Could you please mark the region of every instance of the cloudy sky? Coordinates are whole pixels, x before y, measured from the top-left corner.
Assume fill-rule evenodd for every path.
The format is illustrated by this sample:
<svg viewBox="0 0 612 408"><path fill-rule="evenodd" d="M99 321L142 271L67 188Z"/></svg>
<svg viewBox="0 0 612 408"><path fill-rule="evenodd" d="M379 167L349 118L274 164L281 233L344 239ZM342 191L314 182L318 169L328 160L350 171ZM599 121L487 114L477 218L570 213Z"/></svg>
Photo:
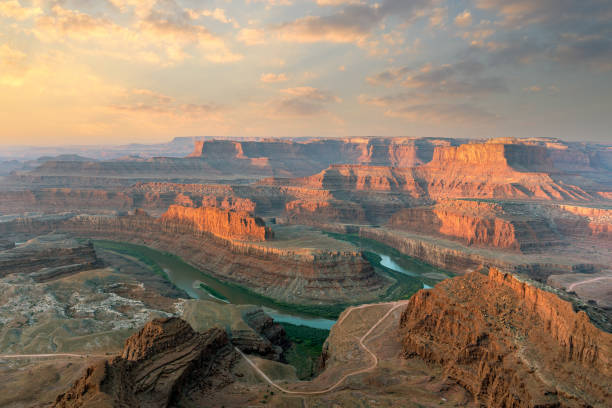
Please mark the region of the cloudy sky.
<svg viewBox="0 0 612 408"><path fill-rule="evenodd" d="M612 142L612 1L604 0L133 0L0 0L0 144L75 144L164 141L176 136L213 135L256 136L341 136L366 135L463 137L540 136Z"/></svg>

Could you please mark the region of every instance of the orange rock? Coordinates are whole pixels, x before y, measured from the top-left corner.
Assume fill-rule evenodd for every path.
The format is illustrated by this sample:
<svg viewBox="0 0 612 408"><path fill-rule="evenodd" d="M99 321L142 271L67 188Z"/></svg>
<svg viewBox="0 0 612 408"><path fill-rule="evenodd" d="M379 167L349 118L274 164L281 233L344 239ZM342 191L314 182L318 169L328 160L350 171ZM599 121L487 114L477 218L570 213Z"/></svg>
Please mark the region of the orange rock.
<svg viewBox="0 0 612 408"><path fill-rule="evenodd" d="M508 407L561 406L565 407L608 406L612 403L612 335L596 328L584 312L575 313L571 304L560 299L556 295L520 281L510 275L491 269L488 277L476 272L440 283L432 290L418 292L410 301L402 315L400 326L405 356L420 356L429 362L441 365L446 373L470 391L479 403L493 407Z"/></svg>
<svg viewBox="0 0 612 408"><path fill-rule="evenodd" d="M254 241L263 241L273 238L273 231L268 227L266 227L264 221L260 218L252 216L245 212L239 212L229 211L211 207L193 208L176 205L171 205L161 218L161 222L164 228L169 231L178 232L189 231L199 233L209 233L221 238Z"/></svg>

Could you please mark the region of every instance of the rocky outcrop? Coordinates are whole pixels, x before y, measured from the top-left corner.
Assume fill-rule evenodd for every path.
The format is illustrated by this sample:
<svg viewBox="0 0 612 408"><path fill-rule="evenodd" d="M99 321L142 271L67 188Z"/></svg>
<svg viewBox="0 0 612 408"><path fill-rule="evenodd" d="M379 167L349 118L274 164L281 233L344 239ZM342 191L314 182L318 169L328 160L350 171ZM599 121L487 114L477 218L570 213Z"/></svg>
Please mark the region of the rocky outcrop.
<svg viewBox="0 0 612 408"><path fill-rule="evenodd" d="M555 295L516 279L511 275L491 269L488 277L477 272L442 282L432 290L420 291L411 299L402 315L399 329L402 337L404 357L417 356L442 367L445 373L470 391L478 402L486 406L499 407L609 406L612 402L612 335L594 327L584 312L574 313L571 304L561 300Z"/></svg>
<svg viewBox="0 0 612 408"><path fill-rule="evenodd" d="M0 251L5 251L3 250L11 249L15 247L15 243L13 241L7 240L0 240Z"/></svg>
<svg viewBox="0 0 612 408"><path fill-rule="evenodd" d="M440 236L459 241L468 246L479 246L526 252L540 251L551 246L563 244L562 238L551 226L551 222L545 217L537 213L542 211L529 205L509 204L499 204L490 202L461 200L444 200L429 207L419 207L400 210L392 216L387 224L390 228L436 236Z"/></svg>
<svg viewBox="0 0 612 408"><path fill-rule="evenodd" d="M15 273L28 274L38 281L44 281L68 274L97 267L101 265L91 243L80 243L63 234L50 234L45 236L38 237L18 246L0 252L0 277Z"/></svg>
<svg viewBox="0 0 612 408"><path fill-rule="evenodd" d="M189 232L195 235L206 234L211 234L217 237L233 240L262 241L271 239L275 236L272 231L261 218L254 217L245 212L236 212L223 210L211 207L195 208L173 205L163 214L160 221L163 229L170 232L179 233Z"/></svg>
<svg viewBox="0 0 612 408"><path fill-rule="evenodd" d="M65 408L94 406L99 407L165 407L183 405L201 394L222 388L233 381L230 369L237 357L225 331L217 327L198 334L183 320L176 318L155 319L127 340L121 356L89 367L84 376L75 382L71 389L57 397L54 407Z"/></svg>

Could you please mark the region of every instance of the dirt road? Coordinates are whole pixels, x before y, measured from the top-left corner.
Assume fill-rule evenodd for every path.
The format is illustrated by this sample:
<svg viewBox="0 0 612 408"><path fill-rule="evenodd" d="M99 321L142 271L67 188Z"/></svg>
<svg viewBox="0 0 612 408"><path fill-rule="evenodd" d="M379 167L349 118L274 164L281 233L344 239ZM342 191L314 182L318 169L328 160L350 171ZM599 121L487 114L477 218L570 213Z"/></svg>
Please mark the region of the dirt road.
<svg viewBox="0 0 612 408"><path fill-rule="evenodd" d="M369 367L350 372L344 375L335 383L329 387L318 391L299 391L289 390L276 383L272 380L261 370L241 351L235 347L235 349L260 376L269 384L280 391L288 394L301 395L316 395L330 392L339 387L347 378L370 371L376 368L378 364L378 358L364 343L367 337L392 313L398 308L406 305L408 301L393 302L377 304L371 304L350 308L348 313L345 313L343 317L335 324L339 325L355 310L371 307L385 305L389 304L393 306L359 339L359 346L367 352L372 357L372 363Z"/></svg>

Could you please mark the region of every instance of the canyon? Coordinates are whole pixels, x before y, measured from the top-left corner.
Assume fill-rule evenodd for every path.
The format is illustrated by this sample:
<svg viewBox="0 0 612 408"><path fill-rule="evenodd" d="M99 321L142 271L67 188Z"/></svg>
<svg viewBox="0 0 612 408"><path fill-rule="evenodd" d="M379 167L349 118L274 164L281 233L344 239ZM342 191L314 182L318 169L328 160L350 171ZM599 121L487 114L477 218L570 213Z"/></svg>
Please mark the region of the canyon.
<svg viewBox="0 0 612 408"><path fill-rule="evenodd" d="M609 406L611 397L612 265L612 146L544 138L472 140L461 139L364 137L335 139L187 138L156 146L120 147L14 159L0 178L0 285L6 295L0 302L0 360L10 362L0 369L0 395L10 386L24 391L0 397L5 406L156 406L357 406L359 401L389 406ZM305 318L337 319L324 344L310 345L312 328L286 330L276 320L288 317ZM38 396L26 377L28 371L45 378L48 390ZM187 274L179 283L176 264Z"/></svg>
<svg viewBox="0 0 612 408"><path fill-rule="evenodd" d="M321 373L311 381L296 382L291 372L281 369L282 364L264 360L245 350L219 328L208 328L196 333L187 323L179 319L154 320L127 340L121 355L90 367L68 390L57 397L56 406L88 406L87 401L120 401L129 397L131 406L173 406L181 404L214 402L226 406L243 406L258 400L270 406L292 406L297 403L328 406L354 406L366 396L370 402L391 406L418 406L422 404L501 407L514 406L605 407L612 401L611 377L612 335L595 328L583 312L575 313L571 305L551 293L491 268L488 276L478 271L442 282L433 289L420 291L408 301L363 305L346 310L332 329L324 347L321 363ZM168 358L176 361L165 368L165 377L153 375ZM127 393L121 384L133 384L132 392ZM199 374L185 377L186 371Z"/></svg>

